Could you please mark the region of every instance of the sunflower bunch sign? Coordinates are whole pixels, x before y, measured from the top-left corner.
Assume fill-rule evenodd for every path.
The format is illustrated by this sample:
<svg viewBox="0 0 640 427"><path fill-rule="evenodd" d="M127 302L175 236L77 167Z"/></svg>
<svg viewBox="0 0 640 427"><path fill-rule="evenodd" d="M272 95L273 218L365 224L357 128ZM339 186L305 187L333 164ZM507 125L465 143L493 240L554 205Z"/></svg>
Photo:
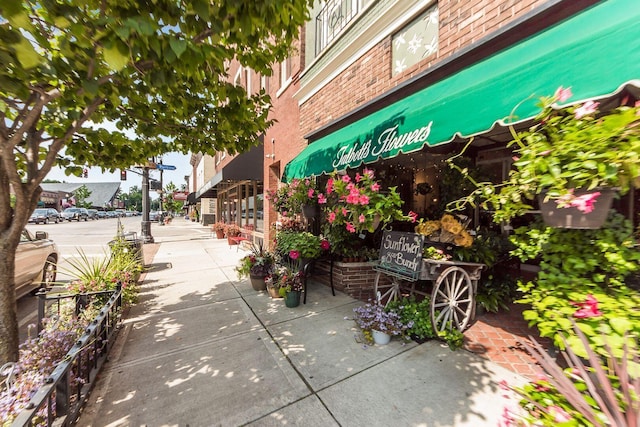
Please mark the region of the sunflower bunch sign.
<svg viewBox="0 0 640 427"><path fill-rule="evenodd" d="M425 235L427 239L434 242L447 243L451 243L457 246L466 247L470 247L473 242L473 238L470 233L466 230L469 220L462 222L450 214L444 214L440 220L432 220L426 221L420 220L419 224L415 227L415 232L419 234Z"/></svg>

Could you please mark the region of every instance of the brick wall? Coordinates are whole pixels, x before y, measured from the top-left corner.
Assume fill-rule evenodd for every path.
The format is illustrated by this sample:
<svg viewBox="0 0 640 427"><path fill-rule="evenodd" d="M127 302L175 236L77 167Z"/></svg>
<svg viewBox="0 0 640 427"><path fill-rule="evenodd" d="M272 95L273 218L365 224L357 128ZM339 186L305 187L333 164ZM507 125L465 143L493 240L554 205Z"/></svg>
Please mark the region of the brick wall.
<svg viewBox="0 0 640 427"><path fill-rule="evenodd" d="M333 281L335 289L345 293L353 298L366 302L370 299L374 299L374 284L377 271L373 270L374 263L370 262L345 263L341 262L334 262L333 273ZM320 261L316 263L314 273L311 280L330 286L330 265L328 261ZM379 286L384 286L391 283L389 276L382 274L379 281Z"/></svg>
<svg viewBox="0 0 640 427"><path fill-rule="evenodd" d="M300 126L302 135L309 133L329 123L422 72L437 63L484 37L546 2L546 0L483 0L472 2L456 0L439 0L439 48L437 54L430 56L414 66L395 76L391 77L391 37L387 38L375 46L303 104L300 108Z"/></svg>

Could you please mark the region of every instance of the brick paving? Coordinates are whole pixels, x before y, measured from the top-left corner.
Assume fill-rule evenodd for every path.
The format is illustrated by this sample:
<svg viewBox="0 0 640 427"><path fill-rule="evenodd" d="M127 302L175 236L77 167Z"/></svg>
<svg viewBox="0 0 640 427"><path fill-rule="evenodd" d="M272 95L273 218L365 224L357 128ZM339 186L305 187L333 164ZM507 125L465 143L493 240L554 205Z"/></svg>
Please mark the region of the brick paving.
<svg viewBox="0 0 640 427"><path fill-rule="evenodd" d="M525 342L531 344L530 336L534 338L546 348L551 348L551 340L540 338L536 328L529 328L521 313L527 308L520 304L512 304L509 311L502 311L498 313L486 313L478 316L472 326L465 331L465 349L488 359L512 371L520 374L532 380L540 369L521 343Z"/></svg>

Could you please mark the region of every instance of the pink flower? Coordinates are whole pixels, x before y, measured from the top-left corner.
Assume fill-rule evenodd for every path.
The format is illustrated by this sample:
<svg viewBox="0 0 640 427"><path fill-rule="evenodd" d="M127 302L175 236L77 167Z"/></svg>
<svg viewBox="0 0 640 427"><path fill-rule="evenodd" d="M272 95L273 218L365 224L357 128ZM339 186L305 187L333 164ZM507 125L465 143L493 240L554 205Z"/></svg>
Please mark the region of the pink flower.
<svg viewBox="0 0 640 427"><path fill-rule="evenodd" d="M555 98L560 102L564 102L572 96L572 92L570 87L568 88L564 88L561 86L556 90L555 94Z"/></svg>
<svg viewBox="0 0 640 427"><path fill-rule="evenodd" d="M346 225L346 229L351 233L355 233L356 231L355 227L349 222L347 222Z"/></svg>
<svg viewBox="0 0 640 427"><path fill-rule="evenodd" d="M365 216L363 215L365 214L360 214L359 218L359 222L362 223L364 223L366 220Z"/></svg>
<svg viewBox="0 0 640 427"><path fill-rule="evenodd" d="M299 252L295 250L291 250L289 253L289 257L293 260L295 260L299 258L300 254Z"/></svg>
<svg viewBox="0 0 640 427"><path fill-rule="evenodd" d="M327 181L326 188L326 192L327 194L331 194L333 191L333 185L334 181L333 178L329 178Z"/></svg>
<svg viewBox="0 0 640 427"><path fill-rule="evenodd" d="M585 116L593 113L597 111L597 107L600 106L598 102L591 101L587 101L580 107L576 109L574 113L576 119L580 119Z"/></svg>
<svg viewBox="0 0 640 427"><path fill-rule="evenodd" d="M368 205L370 200L369 197L363 194L359 196L359 200L358 201L360 205Z"/></svg>
<svg viewBox="0 0 640 427"><path fill-rule="evenodd" d="M374 171L369 169L364 169L363 171L364 175L366 175L369 179L373 179L375 175L374 176Z"/></svg>
<svg viewBox="0 0 640 427"><path fill-rule="evenodd" d="M408 215L411 219L411 222L414 223L416 222L418 215L418 214L412 211L411 210L408 214Z"/></svg>
<svg viewBox="0 0 640 427"><path fill-rule="evenodd" d="M346 174L342 176L341 180L345 183L349 183L351 180L351 179L348 174L347 176Z"/></svg>
<svg viewBox="0 0 640 427"><path fill-rule="evenodd" d="M551 150L546 150L540 153L538 154L541 156L545 156L551 153Z"/></svg>
<svg viewBox="0 0 640 427"><path fill-rule="evenodd" d="M313 199L315 191L313 188L309 188L308 191L307 195L309 199Z"/></svg>
<svg viewBox="0 0 640 427"><path fill-rule="evenodd" d="M336 213L334 212L330 212L328 215L328 221L330 224L334 222L336 218Z"/></svg>
<svg viewBox="0 0 640 427"><path fill-rule="evenodd" d="M515 163L516 162L519 160L519 157L515 156L513 156L512 159Z"/></svg>
<svg viewBox="0 0 640 427"><path fill-rule="evenodd" d="M323 240L320 242L320 246L322 250L328 250L330 248L330 244L328 240Z"/></svg>
<svg viewBox="0 0 640 427"><path fill-rule="evenodd" d="M321 193L319 193L318 196L318 203L321 204L326 204L327 202L327 200L325 196Z"/></svg>
<svg viewBox="0 0 640 427"><path fill-rule="evenodd" d="M599 192L588 193L580 196L573 196L573 189L571 189L568 194L564 195L557 199L557 204L559 208L563 208L574 207L580 211L584 213L591 213L594 209L594 205L601 193Z"/></svg>
<svg viewBox="0 0 640 427"><path fill-rule="evenodd" d="M577 311L573 313L573 317L581 319L601 316L603 313L599 311L597 306L598 302L596 298L591 294L588 294L584 302L571 302L572 305L579 307Z"/></svg>
<svg viewBox="0 0 640 427"><path fill-rule="evenodd" d="M342 214L342 216L346 217L348 214L348 213L347 209L343 207L341 210Z"/></svg>
<svg viewBox="0 0 640 427"><path fill-rule="evenodd" d="M555 405L550 405L552 406L547 407L547 412L554 417L554 421L558 423L562 423L567 422L572 420L572 418L565 410L560 407Z"/></svg>
<svg viewBox="0 0 640 427"><path fill-rule="evenodd" d="M355 178L356 182L360 182L362 178L362 176L358 173L356 173Z"/></svg>
<svg viewBox="0 0 640 427"><path fill-rule="evenodd" d="M375 192L378 192L380 189L380 185L377 183L373 183L371 186L371 190Z"/></svg>

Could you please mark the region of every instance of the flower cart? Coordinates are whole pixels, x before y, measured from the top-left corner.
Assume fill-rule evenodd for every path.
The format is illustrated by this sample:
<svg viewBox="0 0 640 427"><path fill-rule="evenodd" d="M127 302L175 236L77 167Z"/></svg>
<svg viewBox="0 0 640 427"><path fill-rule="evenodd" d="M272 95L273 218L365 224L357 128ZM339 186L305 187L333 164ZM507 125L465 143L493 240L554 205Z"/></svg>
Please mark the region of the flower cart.
<svg viewBox="0 0 640 427"><path fill-rule="evenodd" d="M387 302L400 298L403 293L429 295L428 293L417 289L416 285L419 280L432 282L430 313L433 327L438 334L448 329L455 328L463 332L475 315L475 298L478 280L485 264L454 261L445 259L439 260L423 258L423 249L426 236L415 233L384 231L381 247L379 264L373 268L377 271L374 283L374 293L378 294L380 289L381 301ZM379 285L380 274L390 275L391 281L388 285Z"/></svg>

